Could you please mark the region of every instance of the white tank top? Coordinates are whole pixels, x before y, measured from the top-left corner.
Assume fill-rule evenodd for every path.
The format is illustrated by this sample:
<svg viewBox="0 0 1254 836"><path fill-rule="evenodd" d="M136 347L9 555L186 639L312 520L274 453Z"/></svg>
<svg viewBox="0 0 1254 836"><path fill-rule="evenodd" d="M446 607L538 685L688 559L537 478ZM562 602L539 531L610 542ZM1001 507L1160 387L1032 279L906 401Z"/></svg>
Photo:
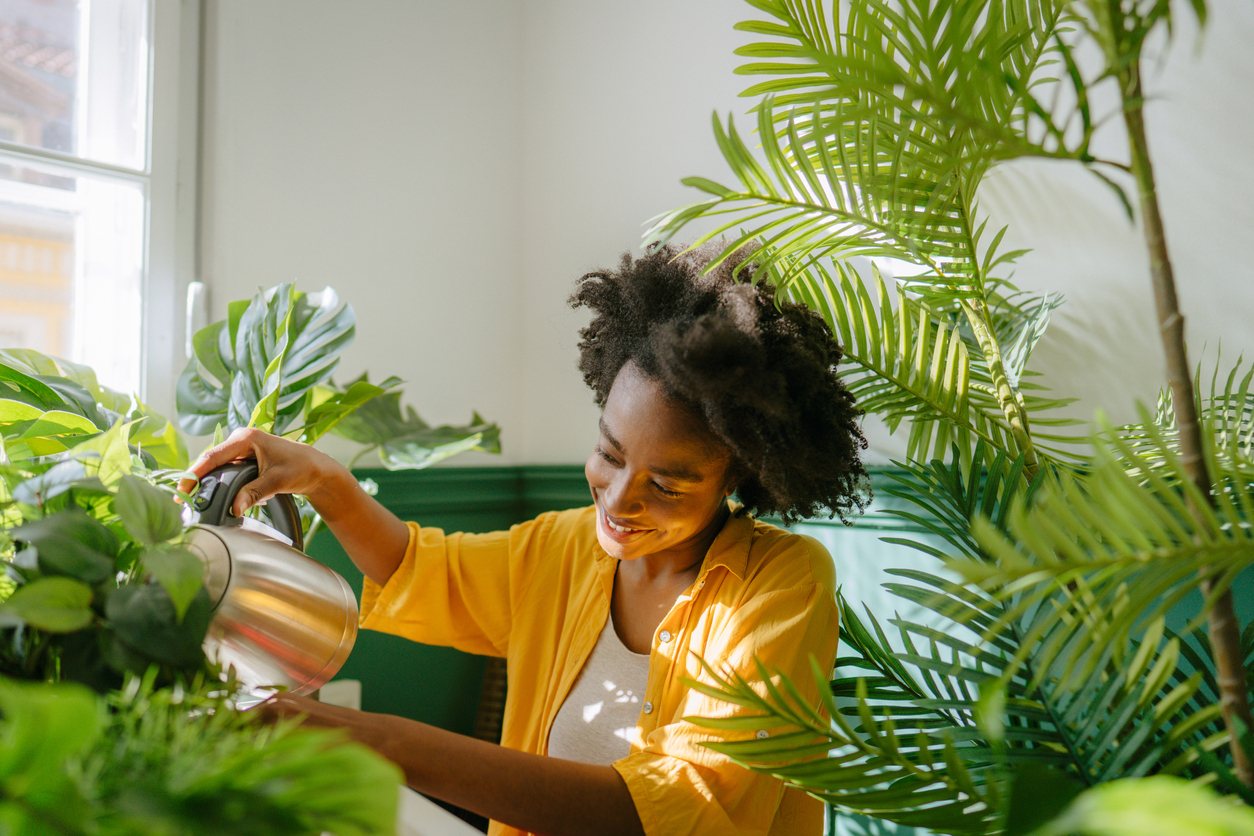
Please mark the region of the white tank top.
<svg viewBox="0 0 1254 836"><path fill-rule="evenodd" d="M632 743L639 737L638 721L647 682L649 655L632 653L625 647L614 630L612 617L607 617L606 623L589 657L555 719L549 734L548 754L554 757L597 765L608 765L629 754Z"/></svg>

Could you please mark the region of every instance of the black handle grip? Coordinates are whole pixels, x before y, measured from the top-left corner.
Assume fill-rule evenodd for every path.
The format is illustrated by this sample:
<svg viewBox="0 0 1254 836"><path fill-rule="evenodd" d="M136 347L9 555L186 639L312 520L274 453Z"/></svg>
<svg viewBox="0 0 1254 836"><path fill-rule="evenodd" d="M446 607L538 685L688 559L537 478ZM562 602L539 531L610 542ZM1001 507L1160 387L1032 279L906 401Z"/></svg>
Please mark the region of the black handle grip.
<svg viewBox="0 0 1254 836"><path fill-rule="evenodd" d="M233 501L243 486L257 478L260 470L255 460L249 459L220 466L202 478L192 503L193 507L199 514L199 521L204 524L230 526L240 524L239 519L229 514ZM294 548L303 552L303 536L299 511L292 497L285 493L273 497L264 504L264 508L271 520L273 527L291 540Z"/></svg>

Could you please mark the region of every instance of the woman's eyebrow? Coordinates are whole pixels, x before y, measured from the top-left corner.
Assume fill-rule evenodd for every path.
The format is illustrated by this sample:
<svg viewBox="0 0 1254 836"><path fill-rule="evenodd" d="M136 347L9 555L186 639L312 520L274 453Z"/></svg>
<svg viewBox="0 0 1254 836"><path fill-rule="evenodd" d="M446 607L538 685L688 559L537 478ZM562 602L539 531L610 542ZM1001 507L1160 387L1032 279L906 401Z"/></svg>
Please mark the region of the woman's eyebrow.
<svg viewBox="0 0 1254 836"><path fill-rule="evenodd" d="M654 474L679 481L694 483L702 482L705 478L702 474L683 468L649 468ZM599 428L602 435L623 455L627 455L627 451L610 430L603 417L599 421Z"/></svg>
<svg viewBox="0 0 1254 836"><path fill-rule="evenodd" d="M599 420L599 429L602 435L617 449L625 454L626 452L622 445L613 434L606 423L603 416Z"/></svg>

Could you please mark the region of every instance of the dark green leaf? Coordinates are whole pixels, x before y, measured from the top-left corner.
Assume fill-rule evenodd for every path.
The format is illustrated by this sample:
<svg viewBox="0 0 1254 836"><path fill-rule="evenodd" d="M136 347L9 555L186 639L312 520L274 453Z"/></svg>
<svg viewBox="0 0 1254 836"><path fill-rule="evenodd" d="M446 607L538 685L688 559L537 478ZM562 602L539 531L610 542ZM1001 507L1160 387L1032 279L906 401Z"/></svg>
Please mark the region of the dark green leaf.
<svg viewBox="0 0 1254 836"><path fill-rule="evenodd" d="M120 554L120 543L112 531L79 509L73 508L24 525L10 532L13 539L34 545L37 551L39 569L48 574L66 575L92 585L100 583L115 572L115 558Z"/></svg>
<svg viewBox="0 0 1254 836"><path fill-rule="evenodd" d="M105 612L118 640L134 651L153 661L189 671L197 669L204 657L201 647L212 615L212 607L207 592L198 591L181 621L169 593L160 583L120 586L111 591L106 601Z"/></svg>
<svg viewBox="0 0 1254 836"><path fill-rule="evenodd" d="M1084 789L1084 785L1053 768L1031 761L1017 765L1013 772L1013 780L1006 818L1005 836L1027 836L1054 818Z"/></svg>
<svg viewBox="0 0 1254 836"><path fill-rule="evenodd" d="M186 549L168 546L146 549L141 558L141 563L159 584L165 588L175 608L177 619L183 619L188 608L203 586L204 565L198 557Z"/></svg>

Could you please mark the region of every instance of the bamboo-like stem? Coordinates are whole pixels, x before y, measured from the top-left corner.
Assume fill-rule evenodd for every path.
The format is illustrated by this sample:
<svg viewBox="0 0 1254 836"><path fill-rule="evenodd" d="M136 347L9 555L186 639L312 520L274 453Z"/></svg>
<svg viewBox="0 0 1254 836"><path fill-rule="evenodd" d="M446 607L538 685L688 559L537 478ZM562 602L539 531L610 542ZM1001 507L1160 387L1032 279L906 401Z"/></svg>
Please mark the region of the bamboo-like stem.
<svg viewBox="0 0 1254 836"><path fill-rule="evenodd" d="M1148 250L1159 325L1167 362L1168 381L1172 392L1182 462L1187 474L1204 498L1210 501L1212 480L1203 452L1197 409L1184 339L1184 319L1180 312L1156 191L1143 117L1143 91L1138 60L1131 60L1119 71L1133 170L1137 185L1142 224ZM1240 719L1247 729L1254 729L1241 648L1240 625L1235 615L1230 589L1216 600L1208 616L1208 631L1216 668L1222 714L1232 739L1230 744L1236 776L1247 786L1254 787L1254 770L1235 733L1235 720ZM1209 596L1211 582L1202 581L1202 593Z"/></svg>
<svg viewBox="0 0 1254 836"><path fill-rule="evenodd" d="M962 306L973 332L988 363L996 397L1007 419L1012 435L1019 450L1024 456L1024 478L1030 483L1039 470L1039 462L1032 439L1029 417L1020 394L1012 385L1006 372L1001 350L988 317L987 305L981 301L963 301Z"/></svg>

